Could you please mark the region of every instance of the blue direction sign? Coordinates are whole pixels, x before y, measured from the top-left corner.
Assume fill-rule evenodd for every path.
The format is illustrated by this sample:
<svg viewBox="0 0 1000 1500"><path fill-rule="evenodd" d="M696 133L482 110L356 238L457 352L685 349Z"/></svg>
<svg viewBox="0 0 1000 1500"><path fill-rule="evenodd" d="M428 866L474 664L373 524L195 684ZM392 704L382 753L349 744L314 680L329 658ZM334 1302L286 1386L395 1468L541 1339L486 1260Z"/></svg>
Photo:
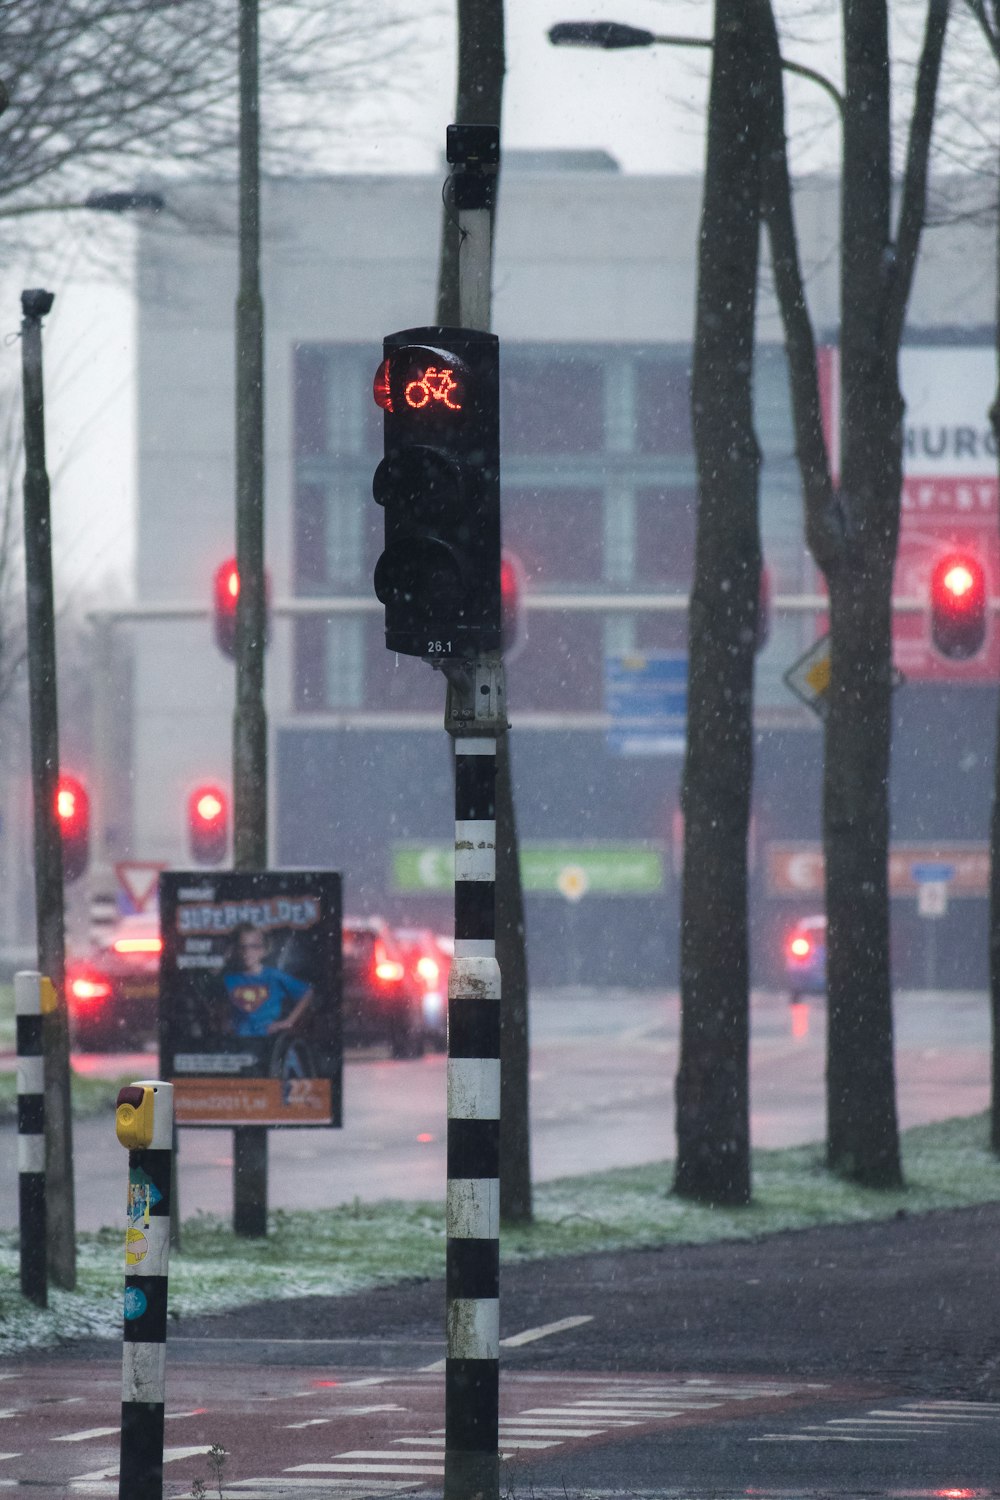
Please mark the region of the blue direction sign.
<svg viewBox="0 0 1000 1500"><path fill-rule="evenodd" d="M652 651L610 655L605 658L605 708L612 721L607 737L608 747L613 753L623 755L683 754L686 734L688 674L688 656L684 652Z"/></svg>
<svg viewBox="0 0 1000 1500"><path fill-rule="evenodd" d="M916 884L949 883L954 880L956 873L956 868L953 863L929 862L915 862L910 865L910 874L912 879Z"/></svg>

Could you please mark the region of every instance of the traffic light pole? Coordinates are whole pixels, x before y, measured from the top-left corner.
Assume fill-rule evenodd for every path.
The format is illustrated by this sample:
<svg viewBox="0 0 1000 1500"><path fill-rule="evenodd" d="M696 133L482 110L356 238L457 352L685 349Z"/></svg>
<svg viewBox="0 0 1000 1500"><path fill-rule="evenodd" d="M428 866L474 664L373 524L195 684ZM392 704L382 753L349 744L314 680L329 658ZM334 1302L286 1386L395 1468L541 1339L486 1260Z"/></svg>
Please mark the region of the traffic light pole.
<svg viewBox="0 0 1000 1500"><path fill-rule="evenodd" d="M507 729L504 667L500 651L479 654L472 663L442 662L448 685L444 723L455 749L455 951L448 990L445 1440L444 1500L499 1499L499 1296L501 1029L501 974L496 955L496 807L497 742ZM500 133L487 127L465 135L454 125L448 132L448 159L456 168L452 181L460 228L459 303L461 327L489 332L493 194Z"/></svg>
<svg viewBox="0 0 1000 1500"><path fill-rule="evenodd" d="M76 1259L69 1042L65 987L64 914L62 848L56 809L59 757L53 577L52 570L50 492L46 465L41 320L50 312L55 295L40 289L22 291L22 362L25 470L24 479L24 538L30 737L34 830L36 926L39 971L53 984L57 1004L44 1018L47 1210L49 1270L55 1285L71 1291L76 1283Z"/></svg>
<svg viewBox="0 0 1000 1500"><path fill-rule="evenodd" d="M239 287L236 308L236 551L240 587L236 615L236 701L233 736L234 869L243 871L264 870L267 865L267 725L264 698L264 666L266 638L264 563L263 306L260 282L260 192L259 171L258 0L239 0L240 143L239 214ZM235 1232L248 1238L267 1235L267 1127L245 1126L234 1129L233 1199Z"/></svg>

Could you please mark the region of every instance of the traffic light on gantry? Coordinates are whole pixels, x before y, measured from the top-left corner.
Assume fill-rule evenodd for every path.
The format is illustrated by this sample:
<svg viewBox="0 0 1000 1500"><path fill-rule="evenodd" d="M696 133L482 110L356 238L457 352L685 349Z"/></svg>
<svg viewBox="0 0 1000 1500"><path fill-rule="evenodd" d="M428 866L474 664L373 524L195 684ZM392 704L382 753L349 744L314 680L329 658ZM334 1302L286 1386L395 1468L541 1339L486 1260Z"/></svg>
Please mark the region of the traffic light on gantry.
<svg viewBox="0 0 1000 1500"><path fill-rule="evenodd" d="M384 357L374 380L374 398L384 413L384 457L373 478L373 495L384 510L384 549L375 568L374 591L385 608L385 636L387 649L430 659L469 658L501 649L498 340L492 334L464 329L420 328L389 335L383 342Z"/></svg>
<svg viewBox="0 0 1000 1500"><path fill-rule="evenodd" d="M83 783L73 776L62 774L58 779L55 798L55 811L61 839L63 875L64 882L71 883L80 878L87 868L89 856L90 812L89 796Z"/></svg>
<svg viewBox="0 0 1000 1500"><path fill-rule="evenodd" d="M222 653L230 659L236 659L236 625L241 583L236 558L232 556L216 569L213 582L213 618L216 643ZM265 626L265 645L270 640L270 575L265 571L264 580Z"/></svg>
<svg viewBox="0 0 1000 1500"><path fill-rule="evenodd" d="M944 657L956 660L967 659L977 654L984 644L987 620L986 578L983 568L975 554L955 552L941 559L934 568L931 577L931 638L934 646Z"/></svg>
<svg viewBox="0 0 1000 1500"><path fill-rule="evenodd" d="M240 580L235 558L231 558L218 567L214 576L213 593L213 617L216 643L222 653L232 659L235 655L236 613L239 598Z"/></svg>
<svg viewBox="0 0 1000 1500"><path fill-rule="evenodd" d="M229 841L229 806L227 794L216 784L196 787L189 796L187 813L189 850L195 864L203 866L217 866L225 860Z"/></svg>

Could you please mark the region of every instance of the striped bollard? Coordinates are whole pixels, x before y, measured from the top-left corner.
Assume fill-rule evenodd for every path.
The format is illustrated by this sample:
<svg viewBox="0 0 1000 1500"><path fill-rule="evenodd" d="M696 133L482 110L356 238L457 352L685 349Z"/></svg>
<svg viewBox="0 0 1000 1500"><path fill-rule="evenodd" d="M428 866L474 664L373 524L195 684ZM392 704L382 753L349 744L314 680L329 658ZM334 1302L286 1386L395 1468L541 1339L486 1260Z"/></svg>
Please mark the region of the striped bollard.
<svg viewBox="0 0 1000 1500"><path fill-rule="evenodd" d="M46 982L37 971L22 971L15 974L19 1212L20 1264L20 1283L22 1295L40 1307L47 1307L47 1231L46 1214L44 1057L42 989Z"/></svg>
<svg viewBox="0 0 1000 1500"><path fill-rule="evenodd" d="M119 1486L119 1500L162 1500L167 1303L173 1132L173 1086L162 1081L144 1080L122 1088L116 1103L116 1135L129 1152L123 1340L123 1378Z"/></svg>
<svg viewBox="0 0 1000 1500"><path fill-rule="evenodd" d="M498 1413L499 1391L499 1257L500 973L495 953L495 811L496 739L456 736L455 955L449 979L446 1281L447 1315L444 1500L495 1500L499 1493Z"/></svg>

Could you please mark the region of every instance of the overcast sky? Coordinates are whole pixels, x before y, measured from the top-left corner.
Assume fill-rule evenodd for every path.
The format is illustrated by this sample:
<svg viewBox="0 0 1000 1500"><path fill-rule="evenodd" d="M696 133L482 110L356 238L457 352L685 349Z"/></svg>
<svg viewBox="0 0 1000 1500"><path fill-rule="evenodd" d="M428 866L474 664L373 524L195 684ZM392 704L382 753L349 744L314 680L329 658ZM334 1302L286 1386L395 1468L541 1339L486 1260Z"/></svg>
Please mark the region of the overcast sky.
<svg viewBox="0 0 1000 1500"><path fill-rule="evenodd" d="M555 21L572 19L618 19L663 33L708 37L712 24L712 0L508 0L508 69L504 116L505 147L603 147L630 173L698 172L704 156L703 122L709 53L667 46L618 52L551 48L545 34ZM134 318L130 292L110 282L81 282L73 277L72 236L67 233L67 278L62 285L49 281L59 296L45 339L49 380L49 440L57 562L65 588L113 576L131 594L136 439L133 416ZM330 146L328 165L335 170L436 172L454 103L453 5L430 0L431 15L396 88L387 96L373 94ZM839 6L835 0L779 0L778 13L800 17L785 27L784 55L808 63L840 83ZM831 103L813 83L790 80L789 97L795 164L800 171L834 168L839 135ZM6 334L17 328L19 288L36 282L26 265L5 294ZM3 345L0 379L18 381L19 349L9 338ZM106 233L129 236L121 227L108 226ZM906 0L892 7L905 20ZM899 51L908 43L904 26Z"/></svg>

